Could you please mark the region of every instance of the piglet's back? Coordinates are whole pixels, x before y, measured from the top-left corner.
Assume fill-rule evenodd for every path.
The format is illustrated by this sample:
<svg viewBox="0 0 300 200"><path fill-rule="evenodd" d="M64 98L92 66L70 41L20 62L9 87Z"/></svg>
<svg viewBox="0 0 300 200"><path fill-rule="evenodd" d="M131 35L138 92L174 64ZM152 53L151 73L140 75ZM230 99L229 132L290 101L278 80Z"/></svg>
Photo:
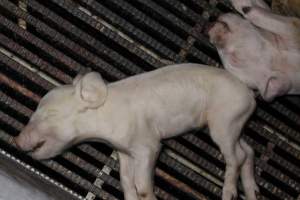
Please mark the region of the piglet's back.
<svg viewBox="0 0 300 200"><path fill-rule="evenodd" d="M136 116L131 119L137 120L141 119L141 122L154 123L155 127L159 127L159 131L162 137L167 137L174 136L188 129L200 127L206 123L204 114L213 98L217 98L222 101L239 95L239 90L249 90L240 81L225 70L198 64L181 64L179 65L172 65L139 75L134 76L109 85L109 87L119 97L113 97L114 101L118 101L117 105L127 105L121 109L128 109L127 113L132 113Z"/></svg>
<svg viewBox="0 0 300 200"><path fill-rule="evenodd" d="M160 86L161 87L168 84L179 85L183 82L194 81L200 82L202 87L205 85L207 86L212 83L214 84L218 83L215 81L220 78L224 80L224 79L228 79L228 81L236 81L234 77L232 76L226 71L222 69L205 65L197 64L188 63L184 64L171 65L164 67L148 72L141 74L136 75L111 84L108 86L115 87L119 87L123 89L142 89ZM201 81L206 81L202 83Z"/></svg>
<svg viewBox="0 0 300 200"><path fill-rule="evenodd" d="M155 101L155 99L165 101L169 103L173 101L190 100L197 97L206 96L208 99L212 92L213 93L220 90L230 91L227 90L248 90L244 84L228 72L222 69L205 65L188 63L186 64L170 65L153 71L133 76L108 85L111 91L118 94L120 98L128 98L133 99L137 104L139 100L144 101Z"/></svg>

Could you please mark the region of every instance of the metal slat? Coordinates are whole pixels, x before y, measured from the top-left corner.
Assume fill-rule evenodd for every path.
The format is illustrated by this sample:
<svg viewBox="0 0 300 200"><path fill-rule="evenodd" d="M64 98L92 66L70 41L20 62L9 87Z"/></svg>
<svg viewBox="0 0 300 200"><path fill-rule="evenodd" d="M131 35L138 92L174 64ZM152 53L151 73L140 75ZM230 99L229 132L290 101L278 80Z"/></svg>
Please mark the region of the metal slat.
<svg viewBox="0 0 300 200"><path fill-rule="evenodd" d="M70 51L77 56L85 58L86 62L90 62L103 72L107 72L119 78L124 78L125 76L123 73L118 70L94 55L70 40L51 28L40 21L34 18L25 12L18 8L13 6L13 4L8 1L4 0L0 2L0 5L4 7L5 9L13 11L16 16L23 19L29 24L33 26L37 29L37 31L51 38L52 42L53 42L62 46ZM83 68L79 63L75 63L75 60L73 64L77 64Z"/></svg>
<svg viewBox="0 0 300 200"><path fill-rule="evenodd" d="M130 74L134 74L143 72L143 70L135 64L112 49L103 44L90 35L75 26L50 10L37 2L38 1L30 0L28 2L28 7L42 15L43 15L43 20L46 20L57 26L55 27L67 34L72 38L76 38L76 41L80 41L80 43L86 44L98 54L110 57L111 60L116 63L116 65L126 69Z"/></svg>
<svg viewBox="0 0 300 200"><path fill-rule="evenodd" d="M87 6L90 9L96 14L110 23L117 28L122 30L123 32L127 34L132 38L145 45L163 57L167 59L170 59L176 62L178 62L182 61L180 57L174 52L165 46L161 44L144 32L139 29L136 28L131 24L125 20L119 17L115 14L100 4L95 1L91 0L81 0L80 2Z"/></svg>

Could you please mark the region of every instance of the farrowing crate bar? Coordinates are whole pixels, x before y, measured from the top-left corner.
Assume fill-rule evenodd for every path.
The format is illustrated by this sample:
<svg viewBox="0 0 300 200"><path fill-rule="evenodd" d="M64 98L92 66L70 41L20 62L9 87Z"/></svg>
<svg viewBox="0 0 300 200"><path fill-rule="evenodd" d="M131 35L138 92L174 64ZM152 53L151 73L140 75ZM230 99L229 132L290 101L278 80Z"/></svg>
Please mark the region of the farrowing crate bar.
<svg viewBox="0 0 300 200"><path fill-rule="evenodd" d="M216 50L200 32L205 23L221 13L233 10L228 2L219 0L52 0L0 0L0 141L1 155L10 160L32 175L32 179L42 179L68 193L75 199L123 199L118 172L119 166L115 152L104 144L88 143L79 145L53 160L45 162L37 162L15 149L11 142L12 137L17 135L27 122L41 97L50 89L60 84L69 83L78 72L90 69L99 71L108 82L115 81L129 76L158 68L171 63L194 62L212 65L217 67L221 66ZM300 102L298 97L292 98L281 98L272 104L258 103L258 108L244 131L244 138L255 148L257 181L261 189L261 199L275 199L300 200ZM155 192L159 199L171 200L182 199L220 199L225 165L221 154L208 135L208 131L204 130L199 134L190 133L181 137L164 141L165 146L159 158L155 172ZM240 185L240 198L244 198Z"/></svg>

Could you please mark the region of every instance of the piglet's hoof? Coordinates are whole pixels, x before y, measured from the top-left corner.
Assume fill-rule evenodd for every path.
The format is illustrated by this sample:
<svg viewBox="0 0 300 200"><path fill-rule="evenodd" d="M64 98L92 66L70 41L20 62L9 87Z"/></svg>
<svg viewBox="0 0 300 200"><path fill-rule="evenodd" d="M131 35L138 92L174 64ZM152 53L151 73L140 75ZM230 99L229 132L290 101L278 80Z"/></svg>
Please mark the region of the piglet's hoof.
<svg viewBox="0 0 300 200"><path fill-rule="evenodd" d="M252 8L248 6L247 7L243 7L242 10L244 14L248 14L251 10Z"/></svg>
<svg viewBox="0 0 300 200"><path fill-rule="evenodd" d="M226 188L224 189L223 187L223 191L222 200L236 200L238 199L238 195L236 189L232 189Z"/></svg>
<svg viewBox="0 0 300 200"><path fill-rule="evenodd" d="M260 199L261 196L259 191L255 191L255 193L256 199Z"/></svg>

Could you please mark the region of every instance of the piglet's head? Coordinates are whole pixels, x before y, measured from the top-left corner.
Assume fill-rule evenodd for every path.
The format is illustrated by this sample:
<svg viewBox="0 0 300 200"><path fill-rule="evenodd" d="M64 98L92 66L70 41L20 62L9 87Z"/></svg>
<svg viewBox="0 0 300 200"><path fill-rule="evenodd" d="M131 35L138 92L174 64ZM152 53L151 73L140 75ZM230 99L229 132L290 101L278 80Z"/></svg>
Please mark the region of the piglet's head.
<svg viewBox="0 0 300 200"><path fill-rule="evenodd" d="M33 114L27 126L22 131L19 136L15 138L15 143L21 150L29 152L36 159L47 159L55 156L61 153L66 148L73 144L77 140L78 134L76 123L78 117L85 112L99 108L105 103L107 95L107 87L99 73L91 72L83 76L79 75L74 79L73 84L69 85L60 86L52 90L43 97L40 102L37 109Z"/></svg>

